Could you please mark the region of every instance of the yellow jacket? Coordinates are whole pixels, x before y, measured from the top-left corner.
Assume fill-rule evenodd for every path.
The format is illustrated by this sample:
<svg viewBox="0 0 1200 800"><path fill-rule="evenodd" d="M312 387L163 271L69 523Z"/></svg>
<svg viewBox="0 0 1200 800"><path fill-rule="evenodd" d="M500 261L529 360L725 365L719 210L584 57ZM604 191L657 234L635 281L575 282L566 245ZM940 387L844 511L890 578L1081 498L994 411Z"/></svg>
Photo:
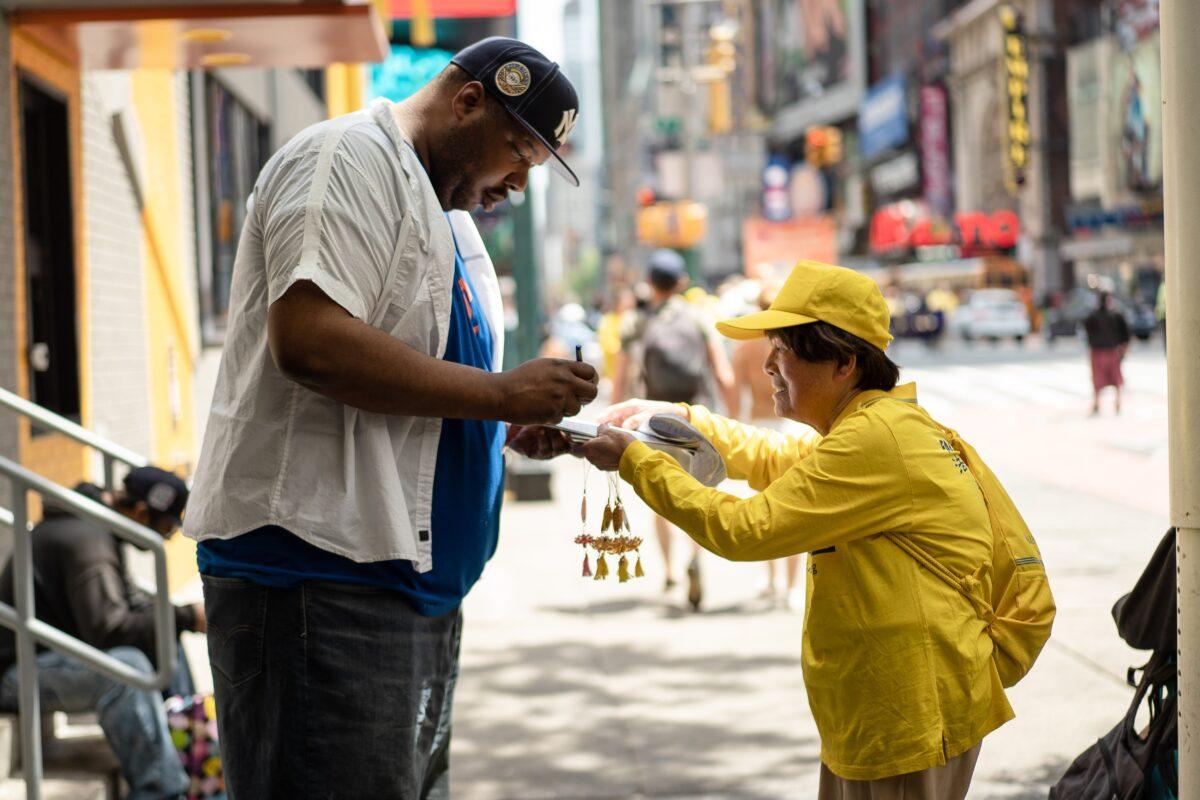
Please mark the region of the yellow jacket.
<svg viewBox="0 0 1200 800"><path fill-rule="evenodd" d="M802 666L811 709L822 740L822 760L837 776L870 781L939 765L968 749L1013 716L992 659L992 644L983 622L961 593L921 566L882 532L905 534L958 575L971 573L990 559L992 538L988 515L978 485L916 402L915 385L909 384L887 392L861 392L835 420L827 436L804 440L748 426L691 405L689 418L725 458L730 478L747 480L760 493L746 500L699 484L666 455L636 441L626 449L619 471L651 508L684 530L706 549L731 560L764 560L808 552L807 598L802 647Z"/></svg>

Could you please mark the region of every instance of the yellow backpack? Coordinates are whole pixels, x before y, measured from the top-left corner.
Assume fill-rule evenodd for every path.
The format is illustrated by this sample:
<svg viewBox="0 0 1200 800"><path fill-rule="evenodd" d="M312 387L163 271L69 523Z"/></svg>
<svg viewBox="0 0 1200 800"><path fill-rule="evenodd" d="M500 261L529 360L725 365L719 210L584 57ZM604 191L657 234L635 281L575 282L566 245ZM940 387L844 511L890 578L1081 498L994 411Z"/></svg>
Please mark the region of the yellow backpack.
<svg viewBox="0 0 1200 800"><path fill-rule="evenodd" d="M985 622L994 645L993 658L1004 688L1014 686L1030 669L1050 636L1056 610L1040 551L1027 525L1002 485L973 448L954 431L930 419L942 432L945 441L965 463L978 484L987 507L993 535L992 560L973 573L965 576L953 573L905 535L889 534L891 540L921 564L962 593Z"/></svg>

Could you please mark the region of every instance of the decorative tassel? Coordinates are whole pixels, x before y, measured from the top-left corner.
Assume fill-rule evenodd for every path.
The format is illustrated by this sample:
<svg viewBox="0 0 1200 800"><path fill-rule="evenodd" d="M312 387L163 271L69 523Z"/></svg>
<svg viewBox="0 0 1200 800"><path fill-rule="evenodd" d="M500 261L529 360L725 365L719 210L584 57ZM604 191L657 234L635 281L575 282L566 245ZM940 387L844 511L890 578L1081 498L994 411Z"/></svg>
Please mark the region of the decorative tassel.
<svg viewBox="0 0 1200 800"><path fill-rule="evenodd" d="M606 505L603 515L601 528L601 532L603 533L607 532L614 522L614 513L610 505Z"/></svg>
<svg viewBox="0 0 1200 800"><path fill-rule="evenodd" d="M613 511L613 515L612 523L614 531L619 532L624 528L624 511L622 505L618 502Z"/></svg>
<svg viewBox="0 0 1200 800"><path fill-rule="evenodd" d="M644 577L645 573L644 572L639 554L635 567L634 577L639 578Z"/></svg>
<svg viewBox="0 0 1200 800"><path fill-rule="evenodd" d="M607 578L609 572L605 558L605 557L602 553L598 558L597 565L595 573L594 580L603 580Z"/></svg>
<svg viewBox="0 0 1200 800"><path fill-rule="evenodd" d="M618 564L618 574L619 582L623 583L628 581L630 578L628 560L626 556L622 555Z"/></svg>
<svg viewBox="0 0 1200 800"><path fill-rule="evenodd" d="M582 573L582 577L591 577L593 573L592 573L589 560L589 555L585 550L585 556L583 564Z"/></svg>
<svg viewBox="0 0 1200 800"><path fill-rule="evenodd" d="M581 522L586 526L587 516L587 511L586 494L584 494L581 501Z"/></svg>

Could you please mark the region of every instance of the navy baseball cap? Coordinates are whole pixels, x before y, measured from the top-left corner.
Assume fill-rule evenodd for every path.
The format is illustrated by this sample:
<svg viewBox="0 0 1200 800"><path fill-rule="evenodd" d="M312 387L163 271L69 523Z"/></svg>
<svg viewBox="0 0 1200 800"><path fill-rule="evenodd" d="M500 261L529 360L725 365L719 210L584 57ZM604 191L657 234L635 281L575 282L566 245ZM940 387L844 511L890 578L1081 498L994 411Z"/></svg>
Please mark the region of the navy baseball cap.
<svg viewBox="0 0 1200 800"><path fill-rule="evenodd" d="M127 495L132 499L144 501L153 512L169 518L177 524L182 524L182 518L189 494L186 483L178 476L165 470L151 466L133 468L125 477L123 483Z"/></svg>
<svg viewBox="0 0 1200 800"><path fill-rule="evenodd" d="M451 62L481 83L492 97L500 102L512 116L543 144L552 155L551 166L575 187L580 180L557 152L566 142L578 119L579 102L575 89L557 65L537 50L517 40L503 37L490 37L467 47L456 54Z"/></svg>

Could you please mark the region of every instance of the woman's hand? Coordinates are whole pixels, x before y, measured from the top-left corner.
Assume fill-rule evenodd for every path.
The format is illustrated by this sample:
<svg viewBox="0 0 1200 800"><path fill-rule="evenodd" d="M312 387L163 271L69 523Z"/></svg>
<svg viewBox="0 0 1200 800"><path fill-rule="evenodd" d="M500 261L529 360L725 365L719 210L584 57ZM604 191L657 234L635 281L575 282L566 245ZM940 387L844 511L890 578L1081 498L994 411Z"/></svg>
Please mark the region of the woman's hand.
<svg viewBox="0 0 1200 800"><path fill-rule="evenodd" d="M627 447L635 440L633 436L625 431L606 424L600 427L597 437L583 443L575 445L572 450L573 454L584 457L594 466L603 471L614 471L618 469L622 457Z"/></svg>
<svg viewBox="0 0 1200 800"><path fill-rule="evenodd" d="M599 423L612 425L635 431L651 417L657 414L664 413L673 414L682 418L686 419L686 413L677 405L673 403L640 399L631 399L610 407L597 419Z"/></svg>

